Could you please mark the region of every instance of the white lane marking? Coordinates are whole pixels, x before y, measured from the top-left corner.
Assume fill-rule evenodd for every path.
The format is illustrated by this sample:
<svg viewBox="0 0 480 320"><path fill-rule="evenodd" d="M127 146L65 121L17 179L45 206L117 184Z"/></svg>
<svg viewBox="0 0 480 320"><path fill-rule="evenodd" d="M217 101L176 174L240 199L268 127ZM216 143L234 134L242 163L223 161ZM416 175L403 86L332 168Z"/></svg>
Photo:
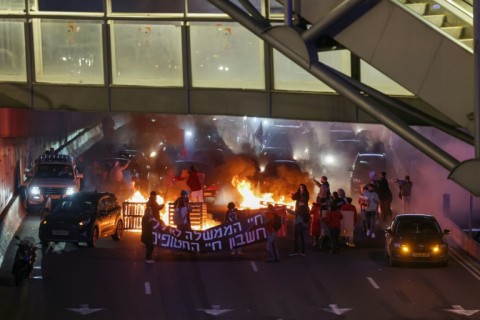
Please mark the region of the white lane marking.
<svg viewBox="0 0 480 320"><path fill-rule="evenodd" d="M367 278L367 279L370 283L375 289L380 289L380 288L373 279L374 278L368 277Z"/></svg>
<svg viewBox="0 0 480 320"><path fill-rule="evenodd" d="M349 308L340 308L335 304L331 304L330 303L329 308L323 308L323 310L328 312L333 313L338 316L340 316L345 313L353 309Z"/></svg>
<svg viewBox="0 0 480 320"><path fill-rule="evenodd" d="M461 305L452 305L452 309L445 309L446 311L461 315L465 316L469 316L474 314L478 312L480 310L468 310L464 309Z"/></svg>
<svg viewBox="0 0 480 320"><path fill-rule="evenodd" d="M469 262L455 251L454 250L450 250L450 253L452 257L470 273L478 280L480 280L480 271L478 270Z"/></svg>
<svg viewBox="0 0 480 320"><path fill-rule="evenodd" d="M258 272L258 269L255 262L254 261L250 261L251 266L254 272Z"/></svg>
<svg viewBox="0 0 480 320"><path fill-rule="evenodd" d="M202 311L203 311L208 314L213 315L215 316L220 315L224 313L232 311L232 309L220 309L220 305L213 305L212 304L211 309L196 309Z"/></svg>
<svg viewBox="0 0 480 320"><path fill-rule="evenodd" d="M151 293L151 289L150 284L149 282L145 282L145 293L148 295L152 294Z"/></svg>
<svg viewBox="0 0 480 320"><path fill-rule="evenodd" d="M104 308L90 308L88 304L83 304L78 308L66 308L69 310L79 313L83 315L87 315L101 310L104 310Z"/></svg>

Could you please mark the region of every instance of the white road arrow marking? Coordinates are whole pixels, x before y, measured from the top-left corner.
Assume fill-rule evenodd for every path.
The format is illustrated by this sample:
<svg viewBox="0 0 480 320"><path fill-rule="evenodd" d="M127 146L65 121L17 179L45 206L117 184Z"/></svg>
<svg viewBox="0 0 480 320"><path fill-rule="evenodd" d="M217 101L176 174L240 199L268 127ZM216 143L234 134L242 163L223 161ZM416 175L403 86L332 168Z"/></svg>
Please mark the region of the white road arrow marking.
<svg viewBox="0 0 480 320"><path fill-rule="evenodd" d="M330 303L329 308L323 308L323 310L334 314L339 316L353 309L349 308L337 308L339 307L335 304L331 304Z"/></svg>
<svg viewBox="0 0 480 320"><path fill-rule="evenodd" d="M216 316L232 311L232 309L220 309L220 306L218 305L212 305L211 309L196 309L199 310L204 311L205 313Z"/></svg>
<svg viewBox="0 0 480 320"><path fill-rule="evenodd" d="M461 315L470 316L478 312L480 310L465 310L462 306L458 305L452 305L452 309L445 309L446 311Z"/></svg>
<svg viewBox="0 0 480 320"><path fill-rule="evenodd" d="M85 315L96 312L102 310L104 310L104 308L89 308L89 305L87 304L83 304L79 306L81 307L79 308L66 308L69 310Z"/></svg>

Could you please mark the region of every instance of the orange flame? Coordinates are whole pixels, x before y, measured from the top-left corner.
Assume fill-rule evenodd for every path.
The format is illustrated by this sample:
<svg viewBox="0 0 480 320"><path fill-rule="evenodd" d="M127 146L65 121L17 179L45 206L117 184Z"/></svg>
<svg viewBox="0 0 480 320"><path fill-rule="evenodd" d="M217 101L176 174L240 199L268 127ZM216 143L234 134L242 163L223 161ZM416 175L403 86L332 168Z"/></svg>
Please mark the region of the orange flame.
<svg viewBox="0 0 480 320"><path fill-rule="evenodd" d="M255 191L250 182L243 179L239 179L236 175L231 181L232 185L236 188L243 198L243 201L239 204L240 208L258 209L264 207L270 203L280 205L284 205L288 208L293 208L295 205L294 200L286 201L285 196L282 196L276 199L274 198L272 193L259 194Z"/></svg>

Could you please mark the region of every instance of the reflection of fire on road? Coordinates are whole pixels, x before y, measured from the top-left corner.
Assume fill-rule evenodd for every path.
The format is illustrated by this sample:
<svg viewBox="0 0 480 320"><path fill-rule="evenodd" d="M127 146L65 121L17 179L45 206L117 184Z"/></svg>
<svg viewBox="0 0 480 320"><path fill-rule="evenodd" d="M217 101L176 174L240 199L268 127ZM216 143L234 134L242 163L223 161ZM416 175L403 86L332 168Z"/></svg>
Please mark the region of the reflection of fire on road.
<svg viewBox="0 0 480 320"><path fill-rule="evenodd" d="M284 196L274 199L272 193L257 194L252 187L251 183L246 180L235 177L230 181L240 194L243 199L239 204L239 210L246 210L249 212L256 212L260 209L265 209L269 203L280 206L292 209L295 203L291 200L287 201ZM147 200L138 190L132 196L123 202L122 210L125 222L125 229L141 229L141 221ZM193 203L193 213L196 217L192 221L192 230L204 230L218 225L222 223L210 218L210 216L204 209L206 204L198 203ZM172 206L173 200L166 201L159 195L156 196L157 203L166 205L160 213L161 218L167 225L171 225Z"/></svg>

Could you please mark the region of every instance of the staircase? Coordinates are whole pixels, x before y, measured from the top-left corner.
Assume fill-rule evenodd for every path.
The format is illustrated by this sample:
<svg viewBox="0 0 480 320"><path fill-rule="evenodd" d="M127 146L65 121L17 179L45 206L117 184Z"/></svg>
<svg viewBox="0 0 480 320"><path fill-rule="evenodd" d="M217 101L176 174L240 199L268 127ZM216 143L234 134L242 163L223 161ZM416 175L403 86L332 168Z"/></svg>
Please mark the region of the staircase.
<svg viewBox="0 0 480 320"><path fill-rule="evenodd" d="M399 0L399 2L403 4L416 14L423 17L423 19L434 25L436 27L440 29L451 37L462 43L473 50L474 41L473 38L474 31L473 30L473 25L452 14L453 13L434 1L426 2L416 2L408 0Z"/></svg>

